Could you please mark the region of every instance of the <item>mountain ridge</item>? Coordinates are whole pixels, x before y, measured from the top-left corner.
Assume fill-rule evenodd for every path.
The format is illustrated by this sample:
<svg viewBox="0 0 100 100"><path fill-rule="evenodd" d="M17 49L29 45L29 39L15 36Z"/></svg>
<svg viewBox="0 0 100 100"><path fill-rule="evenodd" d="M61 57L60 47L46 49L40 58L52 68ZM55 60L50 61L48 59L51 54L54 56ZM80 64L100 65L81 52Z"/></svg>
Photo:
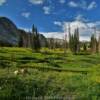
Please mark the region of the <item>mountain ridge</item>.
<svg viewBox="0 0 100 100"><path fill-rule="evenodd" d="M6 17L0 17L0 42L9 44L13 45L17 45L19 40L19 32L17 27L11 20Z"/></svg>

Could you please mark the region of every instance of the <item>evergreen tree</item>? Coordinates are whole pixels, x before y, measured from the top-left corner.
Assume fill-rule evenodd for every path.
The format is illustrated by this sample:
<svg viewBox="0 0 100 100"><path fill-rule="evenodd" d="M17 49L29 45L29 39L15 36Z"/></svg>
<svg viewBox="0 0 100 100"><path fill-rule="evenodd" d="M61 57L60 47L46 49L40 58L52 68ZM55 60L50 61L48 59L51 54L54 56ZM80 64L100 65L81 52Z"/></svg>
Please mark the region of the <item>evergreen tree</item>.
<svg viewBox="0 0 100 100"><path fill-rule="evenodd" d="M99 34L98 45L98 51L100 54L100 36Z"/></svg>
<svg viewBox="0 0 100 100"><path fill-rule="evenodd" d="M19 40L18 46L20 47L23 47L23 39L20 35Z"/></svg>
<svg viewBox="0 0 100 100"><path fill-rule="evenodd" d="M97 41L95 36L94 33L91 37L90 48L91 46L91 51L92 53L96 53L97 51Z"/></svg>
<svg viewBox="0 0 100 100"><path fill-rule="evenodd" d="M79 37L79 30L78 27L75 31L74 36L75 34L74 38L75 42L75 51L77 54L80 50Z"/></svg>
<svg viewBox="0 0 100 100"><path fill-rule="evenodd" d="M74 36L72 35L70 35L69 40L69 47L72 52L74 49L73 50L74 46Z"/></svg>
<svg viewBox="0 0 100 100"><path fill-rule="evenodd" d="M69 44L70 50L76 54L77 53L80 51L80 47L79 38L79 29L77 29L79 28L75 29L74 35L70 35L69 40Z"/></svg>
<svg viewBox="0 0 100 100"><path fill-rule="evenodd" d="M98 37L97 46L97 52L100 53L100 36Z"/></svg>
<svg viewBox="0 0 100 100"><path fill-rule="evenodd" d="M32 48L37 51L39 51L41 47L40 43L39 34L37 30L38 29L34 27L34 26L33 24L32 31L32 40L33 44Z"/></svg>
<svg viewBox="0 0 100 100"><path fill-rule="evenodd" d="M83 50L86 51L87 51L87 45L84 41L83 46Z"/></svg>

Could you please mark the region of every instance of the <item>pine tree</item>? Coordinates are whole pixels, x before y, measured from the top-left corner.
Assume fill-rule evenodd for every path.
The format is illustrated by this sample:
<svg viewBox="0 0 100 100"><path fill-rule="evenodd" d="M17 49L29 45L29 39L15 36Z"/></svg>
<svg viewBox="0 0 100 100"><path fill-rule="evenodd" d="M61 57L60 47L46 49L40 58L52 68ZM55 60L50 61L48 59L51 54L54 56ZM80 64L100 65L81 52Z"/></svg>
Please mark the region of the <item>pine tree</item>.
<svg viewBox="0 0 100 100"><path fill-rule="evenodd" d="M100 53L100 37L99 35L97 42L96 49L97 53Z"/></svg>
<svg viewBox="0 0 100 100"><path fill-rule="evenodd" d="M23 47L23 40L22 36L20 36L18 45L19 47Z"/></svg>
<svg viewBox="0 0 100 100"><path fill-rule="evenodd" d="M77 28L75 32L75 36L77 37L74 37L76 41L75 43L76 47L75 45L76 49L75 47L76 50L76 54L77 53L80 51L80 47L79 38L79 29Z"/></svg>
<svg viewBox="0 0 100 100"><path fill-rule="evenodd" d="M69 47L72 52L74 51L74 36L70 34L69 39Z"/></svg>
<svg viewBox="0 0 100 100"><path fill-rule="evenodd" d="M91 46L91 51L92 53L96 53L97 51L97 40L94 34L91 36L90 48Z"/></svg>
<svg viewBox="0 0 100 100"><path fill-rule="evenodd" d="M77 29L79 28L75 29L74 35L70 35L69 40L69 44L70 50L76 54L77 53L80 51L80 47L79 38L79 29Z"/></svg>
<svg viewBox="0 0 100 100"><path fill-rule="evenodd" d="M34 26L33 24L32 31L32 40L33 44L32 47L35 51L39 51L41 47L40 43L39 34L37 30L38 29L34 27Z"/></svg>
<svg viewBox="0 0 100 100"><path fill-rule="evenodd" d="M100 36L99 34L98 43L98 53L100 53Z"/></svg>
<svg viewBox="0 0 100 100"><path fill-rule="evenodd" d="M84 41L83 46L83 50L86 51L87 51L87 45Z"/></svg>

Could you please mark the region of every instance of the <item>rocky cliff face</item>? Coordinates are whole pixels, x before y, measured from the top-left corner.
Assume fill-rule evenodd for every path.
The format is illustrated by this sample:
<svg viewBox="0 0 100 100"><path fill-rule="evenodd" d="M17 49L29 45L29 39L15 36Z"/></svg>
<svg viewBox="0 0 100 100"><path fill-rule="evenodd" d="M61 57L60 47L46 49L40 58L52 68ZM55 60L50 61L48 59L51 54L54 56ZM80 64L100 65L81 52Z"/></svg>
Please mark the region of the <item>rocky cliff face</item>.
<svg viewBox="0 0 100 100"><path fill-rule="evenodd" d="M0 17L0 43L13 45L17 45L19 40L19 32L15 24L7 18L5 17Z"/></svg>
<svg viewBox="0 0 100 100"><path fill-rule="evenodd" d="M27 32L21 29L18 29L14 23L12 21L5 17L0 17L0 46L15 46L24 47L28 48L26 47L32 48L34 44L33 37L31 32ZM47 46L46 45L46 39L43 35L39 34L39 37L42 48L43 47Z"/></svg>

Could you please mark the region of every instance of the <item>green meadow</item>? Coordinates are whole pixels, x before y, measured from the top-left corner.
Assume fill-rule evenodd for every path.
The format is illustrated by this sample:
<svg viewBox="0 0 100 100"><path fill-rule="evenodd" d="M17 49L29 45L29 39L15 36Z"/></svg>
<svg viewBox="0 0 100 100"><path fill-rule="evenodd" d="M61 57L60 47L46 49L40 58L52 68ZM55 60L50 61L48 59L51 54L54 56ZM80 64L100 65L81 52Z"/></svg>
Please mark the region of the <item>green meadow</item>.
<svg viewBox="0 0 100 100"><path fill-rule="evenodd" d="M100 54L78 53L80 54L75 55L68 51L65 55L62 50L58 49L54 50L51 50L44 48L39 52L32 51L31 49L26 48L8 47L10 48L4 47L0 47L0 97L2 97L2 100L18 100L19 97L20 99L21 100L27 100L27 98L30 98L34 100L37 98L42 98L42 100L48 100L46 99L53 100L100 100ZM15 75L14 72L15 71L19 69L22 69L25 68L29 71L27 72L28 73Z"/></svg>

